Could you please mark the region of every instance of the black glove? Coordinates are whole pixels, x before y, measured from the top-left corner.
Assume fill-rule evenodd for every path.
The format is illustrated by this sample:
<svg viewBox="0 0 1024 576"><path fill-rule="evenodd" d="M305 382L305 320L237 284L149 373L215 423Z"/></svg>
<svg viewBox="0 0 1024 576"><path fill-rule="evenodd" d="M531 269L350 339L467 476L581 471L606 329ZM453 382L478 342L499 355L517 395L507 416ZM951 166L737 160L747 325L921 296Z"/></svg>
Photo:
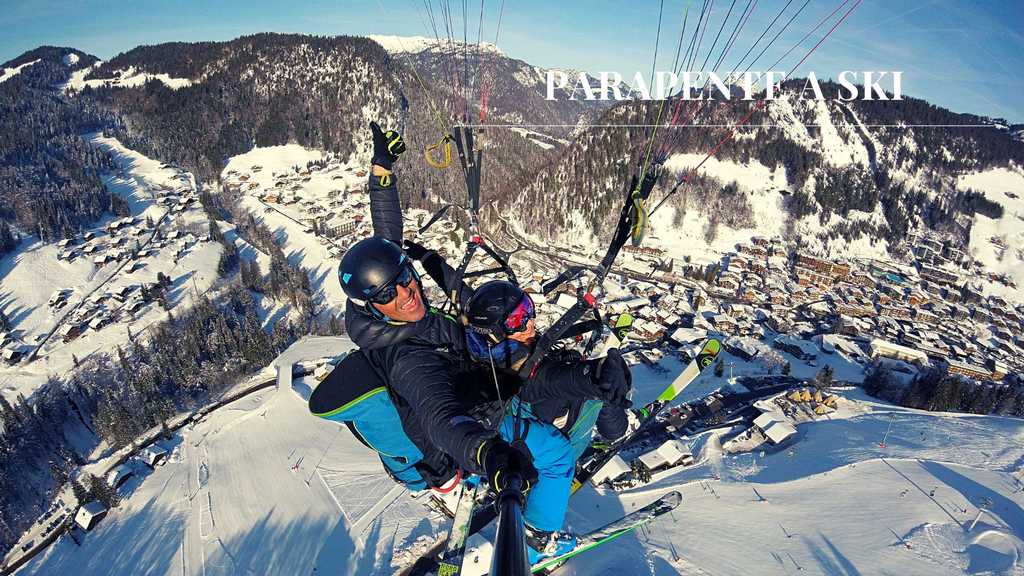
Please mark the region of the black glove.
<svg viewBox="0 0 1024 576"><path fill-rule="evenodd" d="M610 405L628 409L631 405L628 395L631 389L632 378L629 368L618 349L610 349L606 357L601 360L595 375L595 385L599 398Z"/></svg>
<svg viewBox="0 0 1024 576"><path fill-rule="evenodd" d="M393 164L406 149L405 143L401 136L397 131L391 130L384 132L377 123L371 121L369 125L373 135L373 157L371 163L386 169L391 170Z"/></svg>
<svg viewBox="0 0 1024 576"><path fill-rule="evenodd" d="M500 438L496 437L484 442L478 451L478 461L489 480L491 489L496 492L502 491L508 478L517 475L522 479L522 491L524 495L538 479L538 473L533 464L532 458L525 446L521 448L513 446Z"/></svg>
<svg viewBox="0 0 1024 576"><path fill-rule="evenodd" d="M411 259L419 261L423 259L430 251L429 249L422 245L411 240L406 239L403 243L404 251Z"/></svg>

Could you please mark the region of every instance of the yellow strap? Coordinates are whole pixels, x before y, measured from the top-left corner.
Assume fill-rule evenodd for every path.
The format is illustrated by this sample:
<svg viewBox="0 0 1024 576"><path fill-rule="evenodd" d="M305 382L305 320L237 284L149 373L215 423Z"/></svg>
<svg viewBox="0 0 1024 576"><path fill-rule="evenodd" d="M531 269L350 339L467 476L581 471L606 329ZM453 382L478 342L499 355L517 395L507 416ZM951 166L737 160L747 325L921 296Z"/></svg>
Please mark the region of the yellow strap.
<svg viewBox="0 0 1024 576"><path fill-rule="evenodd" d="M633 246L639 246L645 235L648 222L648 212L645 201L641 198L638 190L633 193L633 201L634 217L633 226L631 232L631 239Z"/></svg>

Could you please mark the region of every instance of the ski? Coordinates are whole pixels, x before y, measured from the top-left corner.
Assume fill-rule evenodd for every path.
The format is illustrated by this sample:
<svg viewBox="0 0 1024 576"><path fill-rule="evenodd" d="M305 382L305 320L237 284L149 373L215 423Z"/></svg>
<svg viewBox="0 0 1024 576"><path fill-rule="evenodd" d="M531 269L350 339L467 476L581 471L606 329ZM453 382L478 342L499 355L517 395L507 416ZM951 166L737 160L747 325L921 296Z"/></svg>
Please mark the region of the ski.
<svg viewBox="0 0 1024 576"><path fill-rule="evenodd" d="M549 574L566 561L578 555L608 543L634 531L678 507L682 500L682 494L676 490L664 495L659 499L608 524L577 537L577 546L567 553L551 558L545 559L531 567L532 573Z"/></svg>
<svg viewBox="0 0 1024 576"><path fill-rule="evenodd" d="M721 344L719 340L713 338L706 340L701 350L687 366L654 401L635 411L639 424L634 430L606 447L584 455L578 464L571 490L572 494L577 491L628 444L645 432L648 423L653 422L657 414L701 374L704 369L712 365L721 349Z"/></svg>
<svg viewBox="0 0 1024 576"><path fill-rule="evenodd" d="M461 572L466 543L470 535L470 529L474 511L476 507L476 500L479 483L473 483L472 486L464 484L456 509L451 529L447 541L445 552L438 565L437 576L458 576Z"/></svg>
<svg viewBox="0 0 1024 576"><path fill-rule="evenodd" d="M461 573L466 543L469 537L481 528L477 523L477 519L485 510L493 510L493 506L477 506L477 495L480 484L476 483L471 486L463 484L455 509L452 524L447 534L439 538L413 563L397 572L397 576L456 576ZM435 504L440 506L442 514L449 515L447 503L436 501L429 507L434 508Z"/></svg>

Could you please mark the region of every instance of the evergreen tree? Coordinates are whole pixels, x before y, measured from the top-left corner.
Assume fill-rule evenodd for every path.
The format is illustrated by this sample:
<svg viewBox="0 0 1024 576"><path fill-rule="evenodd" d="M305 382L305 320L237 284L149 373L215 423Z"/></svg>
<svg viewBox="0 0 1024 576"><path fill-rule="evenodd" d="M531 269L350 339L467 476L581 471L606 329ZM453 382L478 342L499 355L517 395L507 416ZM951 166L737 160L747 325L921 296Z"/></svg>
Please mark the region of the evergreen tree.
<svg viewBox="0 0 1024 576"><path fill-rule="evenodd" d="M85 488L77 478L72 478L71 483L73 494L77 502L81 504L91 501L90 495L89 491Z"/></svg>

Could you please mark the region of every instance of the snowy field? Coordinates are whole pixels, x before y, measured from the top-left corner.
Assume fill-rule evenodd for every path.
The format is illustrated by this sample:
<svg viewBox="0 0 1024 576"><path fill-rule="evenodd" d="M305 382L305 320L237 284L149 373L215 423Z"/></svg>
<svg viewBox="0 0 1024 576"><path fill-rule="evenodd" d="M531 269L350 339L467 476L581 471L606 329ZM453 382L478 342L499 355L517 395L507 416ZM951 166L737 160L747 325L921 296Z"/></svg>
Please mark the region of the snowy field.
<svg viewBox="0 0 1024 576"><path fill-rule="evenodd" d="M190 305L194 297L210 289L219 276L216 270L221 248L217 243L199 241L189 245L179 257L180 242L169 242L149 255L138 259L139 269L129 272L132 262L110 262L97 268L89 255L82 255L70 262L56 258L61 249L54 243L44 243L30 236L17 251L0 258L0 307L12 321L12 327L26 345L34 345L52 329L65 323L76 306L96 294L115 291L125 286L156 281L159 272L172 278L168 299L173 311L178 305ZM87 140L111 154L117 166L116 171L103 177L108 189L126 200L131 213L140 223L133 228L140 229L147 218L163 232L178 231L183 236L190 231L205 235L208 230L208 219L197 201L181 213L174 214L155 202L157 191L165 189L195 191L196 185L192 174L146 157L121 145L116 139L94 134ZM65 344L56 333L49 339L34 362L0 367L0 392L13 397L21 393L27 397L52 374L61 375L73 367L75 358L82 360L97 351L110 351L113 346L127 342L130 333L139 334L148 326L165 318L167 313L153 301L134 314L96 330L88 329L79 337ZM98 237L90 242L78 241L77 248L94 245L102 251L112 249L112 236L102 229L115 217L108 216L96 223L92 230ZM72 289L67 305L56 311L47 306L49 298L58 289ZM136 243L147 249L153 231L147 228L143 234L132 235L124 246L130 247ZM103 305L111 312L121 304L109 300Z"/></svg>
<svg viewBox="0 0 1024 576"><path fill-rule="evenodd" d="M728 431L711 431L689 439L698 464L656 474L651 484L620 493L587 487L572 500L568 521L577 532L594 528L671 490L681 490L685 500L677 511L643 531L570 561L559 574L717 574L898 574L902 575L1023 574L1018 558L1024 550L1024 498L1018 478L1024 462L1024 422L1015 419L922 412L878 403L852 388L841 391L842 409L822 420L799 424L796 442L784 448L727 456L720 446ZM123 503L86 536L81 548L64 539L28 564L19 574L110 574L110 566L125 566L149 574L390 574L402 555L395 552L442 531L448 525L387 479L376 459L343 428L310 416L302 400L290 390L265 389L214 412L167 443L173 454L165 466L122 487ZM345 338L306 340L286 353L288 362L335 354L351 346ZM644 365L634 368L639 396L653 395L679 368L667 362L668 374L658 374ZM707 393L710 382L698 381L687 397ZM878 444L892 421L885 448ZM987 510L971 529L980 508Z"/></svg>
<svg viewBox="0 0 1024 576"><path fill-rule="evenodd" d="M1024 171L1000 168L960 177L958 184L961 189L971 188L985 193L986 198L1000 204L1004 209L1004 216L997 220L978 214L972 228L969 248L971 256L982 262L986 271L1009 276L1017 285L1015 289L996 283L987 283L988 291L1019 301L1024 299ZM992 241L1000 242L1003 247Z"/></svg>

